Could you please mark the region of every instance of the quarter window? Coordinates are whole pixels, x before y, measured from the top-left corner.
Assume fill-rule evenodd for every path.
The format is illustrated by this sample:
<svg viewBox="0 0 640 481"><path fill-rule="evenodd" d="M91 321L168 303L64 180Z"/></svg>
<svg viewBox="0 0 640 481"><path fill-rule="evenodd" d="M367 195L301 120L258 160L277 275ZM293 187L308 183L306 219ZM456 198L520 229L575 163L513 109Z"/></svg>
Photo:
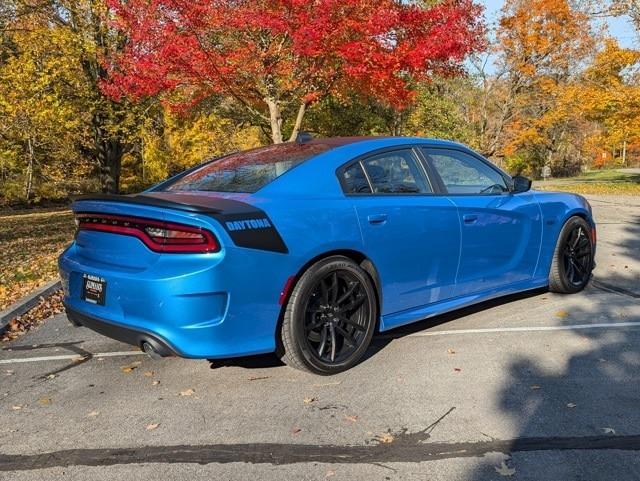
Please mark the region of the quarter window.
<svg viewBox="0 0 640 481"><path fill-rule="evenodd" d="M426 178L420 168L417 160L413 153L409 150L402 150L380 154L361 161L374 193L379 194L408 194L431 193L432 191Z"/></svg>
<svg viewBox="0 0 640 481"><path fill-rule="evenodd" d="M371 189L365 175L360 163L354 163L345 170L343 175L344 181L345 193L353 194L356 193L371 193Z"/></svg>
<svg viewBox="0 0 640 481"><path fill-rule="evenodd" d="M459 151L440 149L422 149L441 178L449 193L454 194L499 194L509 191L504 179L501 174L477 158Z"/></svg>

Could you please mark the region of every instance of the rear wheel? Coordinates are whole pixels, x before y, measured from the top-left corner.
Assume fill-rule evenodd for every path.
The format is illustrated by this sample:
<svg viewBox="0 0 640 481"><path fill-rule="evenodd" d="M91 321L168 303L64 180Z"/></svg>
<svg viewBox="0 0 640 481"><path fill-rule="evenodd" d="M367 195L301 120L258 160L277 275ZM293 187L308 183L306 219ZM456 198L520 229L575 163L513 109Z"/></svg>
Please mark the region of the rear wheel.
<svg viewBox="0 0 640 481"><path fill-rule="evenodd" d="M284 315L281 333L282 344L284 349L283 361L292 367L303 370L325 375L337 373L349 369L359 361L369 345L374 331L377 317L377 306L374 287L367 273L352 260L341 256L334 256L317 262L304 273L293 290Z"/></svg>
<svg viewBox="0 0 640 481"><path fill-rule="evenodd" d="M564 225L557 242L549 278L549 287L552 292L565 293L576 293L583 289L589 281L593 267L593 249L591 233L591 226L582 217L571 217Z"/></svg>

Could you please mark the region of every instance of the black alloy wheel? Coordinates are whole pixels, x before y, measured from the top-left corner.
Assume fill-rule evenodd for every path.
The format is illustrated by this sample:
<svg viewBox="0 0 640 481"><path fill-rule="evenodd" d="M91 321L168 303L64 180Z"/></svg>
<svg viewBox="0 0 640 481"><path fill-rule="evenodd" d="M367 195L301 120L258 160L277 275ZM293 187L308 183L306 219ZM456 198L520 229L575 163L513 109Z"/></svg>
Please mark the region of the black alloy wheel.
<svg viewBox="0 0 640 481"><path fill-rule="evenodd" d="M577 225L572 228L567 238L563 252L563 258L565 275L568 282L575 286L583 286L589 279L591 272L592 255L591 242L583 226Z"/></svg>
<svg viewBox="0 0 640 481"><path fill-rule="evenodd" d="M281 336L284 349L284 359L287 364L297 368L323 374L333 374L347 369L355 365L365 352L371 340L377 319L377 306L374 288L368 273L350 259L337 256L322 260L313 266L300 278L293 291L284 316Z"/></svg>
<svg viewBox="0 0 640 481"><path fill-rule="evenodd" d="M583 289L589 283L594 264L594 247L592 243L592 228L585 219L578 217L571 217L564 225L557 242L552 263L549 279L549 287L551 291L562 293L575 293Z"/></svg>

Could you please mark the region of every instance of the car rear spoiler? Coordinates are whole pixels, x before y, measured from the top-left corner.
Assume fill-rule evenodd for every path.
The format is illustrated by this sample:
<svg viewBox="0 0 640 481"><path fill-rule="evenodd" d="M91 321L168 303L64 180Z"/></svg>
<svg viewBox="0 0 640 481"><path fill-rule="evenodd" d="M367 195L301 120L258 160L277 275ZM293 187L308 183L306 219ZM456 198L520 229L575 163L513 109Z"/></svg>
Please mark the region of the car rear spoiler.
<svg viewBox="0 0 640 481"><path fill-rule="evenodd" d="M72 202L81 201L117 202L119 203L138 204L208 214L220 214L225 213L230 214L255 212L256 208L246 203L240 201L216 197L193 194L180 194L161 192L150 192L148 193L123 195L113 194L93 194L83 195L72 198Z"/></svg>

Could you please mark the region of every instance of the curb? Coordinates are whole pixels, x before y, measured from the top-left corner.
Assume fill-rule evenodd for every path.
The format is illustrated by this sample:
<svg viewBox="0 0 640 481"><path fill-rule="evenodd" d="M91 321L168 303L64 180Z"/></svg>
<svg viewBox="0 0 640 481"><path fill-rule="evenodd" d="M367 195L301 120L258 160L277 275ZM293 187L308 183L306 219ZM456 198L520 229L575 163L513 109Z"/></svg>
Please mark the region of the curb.
<svg viewBox="0 0 640 481"><path fill-rule="evenodd" d="M46 297L62 287L60 280L55 280L48 283L42 287L34 291L25 297L16 302L4 310L0 311L0 332L4 331L4 330L11 320L22 315L37 305L40 301L40 299Z"/></svg>

